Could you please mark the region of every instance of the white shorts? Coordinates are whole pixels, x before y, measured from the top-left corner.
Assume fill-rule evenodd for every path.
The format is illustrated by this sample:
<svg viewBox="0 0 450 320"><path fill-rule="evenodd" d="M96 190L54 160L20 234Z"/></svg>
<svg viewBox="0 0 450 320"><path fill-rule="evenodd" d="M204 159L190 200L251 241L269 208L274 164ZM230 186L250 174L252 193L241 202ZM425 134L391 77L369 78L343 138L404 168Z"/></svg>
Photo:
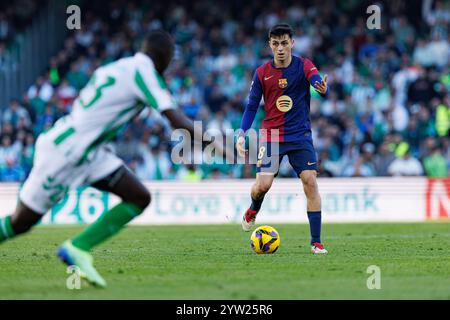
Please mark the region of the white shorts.
<svg viewBox="0 0 450 320"><path fill-rule="evenodd" d="M63 198L70 189L74 189L81 185L87 185L92 184L106 177L123 165L123 161L119 158L106 146L101 146L94 150L88 160L79 165L79 161L71 161L63 155L61 151L52 141L41 135L37 140L33 167L19 194L20 201L35 212L43 215L49 211L53 206Z"/></svg>

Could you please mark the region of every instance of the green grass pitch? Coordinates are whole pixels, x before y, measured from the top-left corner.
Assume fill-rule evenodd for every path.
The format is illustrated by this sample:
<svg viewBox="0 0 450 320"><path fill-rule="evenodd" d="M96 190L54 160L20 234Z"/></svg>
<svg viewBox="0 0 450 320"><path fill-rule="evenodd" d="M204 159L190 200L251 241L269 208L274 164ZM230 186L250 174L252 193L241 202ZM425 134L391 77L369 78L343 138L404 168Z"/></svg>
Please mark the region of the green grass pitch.
<svg viewBox="0 0 450 320"><path fill-rule="evenodd" d="M82 227L37 227L29 234L0 245L0 299L270 299L450 299L450 222L432 223L388 224L324 224L323 229L323 240L330 253L325 256L314 256L308 251L309 225L273 224L281 236L281 247L274 255L257 255L252 252L249 243L250 233L243 233L239 225L131 226L114 238L94 250L95 265L108 282L108 289L96 289L84 283L79 291L66 289L67 269L55 256L56 247L64 240L78 232ZM381 268L381 290L369 290L366 285L368 276L367 269L371 264Z"/></svg>

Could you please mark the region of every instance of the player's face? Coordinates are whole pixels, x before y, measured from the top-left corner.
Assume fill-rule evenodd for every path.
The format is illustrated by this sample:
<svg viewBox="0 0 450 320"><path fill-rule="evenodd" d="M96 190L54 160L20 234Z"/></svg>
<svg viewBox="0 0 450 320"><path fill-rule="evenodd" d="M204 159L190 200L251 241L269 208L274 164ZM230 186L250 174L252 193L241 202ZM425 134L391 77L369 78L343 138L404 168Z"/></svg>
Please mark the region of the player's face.
<svg viewBox="0 0 450 320"><path fill-rule="evenodd" d="M291 56L294 40L289 37L290 36L286 34L279 37L271 37L269 41L270 48L271 48L274 56L277 61L283 61L287 59Z"/></svg>

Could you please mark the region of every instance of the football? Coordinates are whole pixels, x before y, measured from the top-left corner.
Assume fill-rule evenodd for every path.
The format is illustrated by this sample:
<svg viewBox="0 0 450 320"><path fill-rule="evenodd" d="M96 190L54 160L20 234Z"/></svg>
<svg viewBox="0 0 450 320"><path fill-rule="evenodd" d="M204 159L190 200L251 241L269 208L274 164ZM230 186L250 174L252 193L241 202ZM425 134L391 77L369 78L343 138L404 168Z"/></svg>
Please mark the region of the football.
<svg viewBox="0 0 450 320"><path fill-rule="evenodd" d="M254 252L258 254L267 254L276 252L280 245L280 238L279 234L273 227L269 226L261 226L254 230L251 236L251 246Z"/></svg>

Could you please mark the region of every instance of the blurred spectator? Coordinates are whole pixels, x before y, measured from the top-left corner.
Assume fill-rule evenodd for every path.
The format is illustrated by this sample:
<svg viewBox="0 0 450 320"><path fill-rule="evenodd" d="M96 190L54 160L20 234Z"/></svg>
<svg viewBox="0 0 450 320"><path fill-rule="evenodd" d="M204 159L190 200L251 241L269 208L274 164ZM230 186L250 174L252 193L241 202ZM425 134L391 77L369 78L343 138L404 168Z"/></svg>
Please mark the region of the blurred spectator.
<svg viewBox="0 0 450 320"><path fill-rule="evenodd" d="M444 158L447 160L447 167L450 171L450 138L448 137L447 137L442 140L442 149L444 150L443 153Z"/></svg>
<svg viewBox="0 0 450 320"><path fill-rule="evenodd" d="M392 176L419 176L423 175L423 169L421 164L419 160L411 156L409 149L408 149L403 152L404 154L394 160L388 168L388 173Z"/></svg>
<svg viewBox="0 0 450 320"><path fill-rule="evenodd" d="M70 85L68 81L64 79L61 83L57 90L56 94L63 107L66 107L72 104L73 100L75 99L78 94L76 89L72 86Z"/></svg>
<svg viewBox="0 0 450 320"><path fill-rule="evenodd" d="M5 42L10 39L13 33L12 27L10 21L7 20L6 14L0 11L0 42Z"/></svg>
<svg viewBox="0 0 450 320"><path fill-rule="evenodd" d="M422 103L426 103L432 100L433 98L438 97L438 93L436 91L436 81L430 78L430 72L423 69L420 69L418 78L410 84L407 95L408 95L408 104L411 105L422 102Z"/></svg>
<svg viewBox="0 0 450 320"><path fill-rule="evenodd" d="M447 137L450 131L450 98L448 95L447 98L447 104L442 103L437 106L436 113L436 117L435 121L436 125L436 131L440 137Z"/></svg>
<svg viewBox="0 0 450 320"><path fill-rule="evenodd" d="M7 162L6 166L2 167L0 167L0 180L6 182L13 182L22 181L26 178L26 174L23 167L17 163L15 162Z"/></svg>
<svg viewBox="0 0 450 320"><path fill-rule="evenodd" d="M21 160L23 168L25 172L25 175L28 175L31 170L33 163L34 154L35 148L35 141L34 137L31 133L27 133L25 138L25 142L23 145L22 154L22 158Z"/></svg>
<svg viewBox="0 0 450 320"><path fill-rule="evenodd" d="M191 182L197 182L201 180L202 178L202 174L201 172L196 165L192 164L187 164L186 166L181 168L178 172L177 175L177 179L182 181Z"/></svg>
<svg viewBox="0 0 450 320"><path fill-rule="evenodd" d="M375 150L375 146L371 143L365 143L362 147L362 151L360 155L355 162L350 164L344 169L343 176L352 177L368 177L375 176L376 172L375 173L375 168L373 162L373 157Z"/></svg>
<svg viewBox="0 0 450 320"><path fill-rule="evenodd" d="M0 180L9 182L14 181L22 181L25 177L25 173L23 168L20 164L20 155L22 147L19 142L12 144L11 136L5 135L1 138L0 151Z"/></svg>
<svg viewBox="0 0 450 320"><path fill-rule="evenodd" d="M13 127L17 128L20 119L23 119L24 123L27 128L31 126L31 120L27 110L22 106L20 105L18 100L14 99L10 101L9 108L5 109L3 113L2 120L3 123L7 122L12 124Z"/></svg>
<svg viewBox="0 0 450 320"><path fill-rule="evenodd" d="M77 62L73 62L70 67L70 71L67 73L66 77L69 84L78 90L82 89L87 83L89 79L88 78L88 74L84 73L80 68L80 64Z"/></svg>
<svg viewBox="0 0 450 320"><path fill-rule="evenodd" d="M8 60L7 59L7 55L6 51L5 44L0 41L0 71L4 70L9 64Z"/></svg>
<svg viewBox="0 0 450 320"><path fill-rule="evenodd" d="M36 81L36 83L31 86L28 90L28 98L31 100L39 98L41 100L45 103L47 103L51 98L53 94L54 90L51 84L43 77L39 77Z"/></svg>
<svg viewBox="0 0 450 320"><path fill-rule="evenodd" d="M70 112L73 102L96 68L115 60L133 54L147 31L158 28L169 30L176 40L175 58L165 75L167 85L182 110L193 120L203 120L203 127L222 131L239 128L253 74L257 66L270 59L271 53L267 45L267 29L277 22L290 22L295 29L293 54L309 57L322 72L329 74L330 92L328 99L321 99L312 88L311 114L314 142L320 153L320 176L384 176L394 174L421 174L421 160L428 176L429 171L443 173L442 156L450 165L450 84L449 1L423 0L421 6L413 5L401 6L384 1L382 29L369 33L358 1L340 2L327 1L322 4L273 1L266 7L259 0L218 2L200 0L191 5L184 2L161 5L156 2L143 4L141 0L131 1L115 0L98 7L93 1L82 4L85 18L82 29L68 34L59 52L48 58L48 67L27 90L21 100L1 108L1 139L9 136L10 146L3 145L3 154L15 144L22 147L14 161L0 160L0 168L7 168L5 179L18 179L28 172L33 154L32 141L58 119ZM178 166L170 161L170 126L155 112L146 109L113 141L119 155L144 179L252 178L255 174L253 166ZM10 65L7 50L18 31L22 30L39 7L31 0L16 2L0 2L0 71ZM288 161L283 161L280 173L286 177L296 176ZM263 100L252 127L259 128L264 114ZM441 156L436 152L436 146L441 146ZM410 149L407 156L404 145Z"/></svg>
<svg viewBox="0 0 450 320"><path fill-rule="evenodd" d="M164 178L169 176L171 169L171 164L170 157L167 151L162 147L164 146L160 146L152 149L151 151L151 155L145 163L146 168L150 174L145 178L148 180L163 180Z"/></svg>
<svg viewBox="0 0 450 320"><path fill-rule="evenodd" d="M44 131L53 125L56 120L55 110L52 106L48 105L49 106L45 107L44 113L38 115L35 126L36 134L38 134Z"/></svg>
<svg viewBox="0 0 450 320"><path fill-rule="evenodd" d="M123 133L123 137L121 140L116 143L116 154L126 162L135 160L139 158L138 150L136 147L137 138L132 135L132 130L128 127Z"/></svg>
<svg viewBox="0 0 450 320"><path fill-rule="evenodd" d="M3 135L1 139L0 150L0 163L4 164L5 163L17 163L18 159L19 159L21 150L21 146L19 142L13 144L10 136L6 135Z"/></svg>
<svg viewBox="0 0 450 320"><path fill-rule="evenodd" d="M435 146L433 149L431 154L425 158L423 162L425 171L428 177L437 178L441 178L448 177L448 169L446 160L442 154L442 152L439 146Z"/></svg>
<svg viewBox="0 0 450 320"><path fill-rule="evenodd" d="M388 169L391 164L396 158L394 154L394 153L389 150L389 145L386 141L379 146L377 154L374 157L374 168L377 176L388 176L390 175Z"/></svg>
<svg viewBox="0 0 450 320"><path fill-rule="evenodd" d="M232 129L231 123L226 119L222 111L218 111L215 115L215 118L210 121L208 125L208 130L210 130L214 131L215 130L224 133L228 130Z"/></svg>

